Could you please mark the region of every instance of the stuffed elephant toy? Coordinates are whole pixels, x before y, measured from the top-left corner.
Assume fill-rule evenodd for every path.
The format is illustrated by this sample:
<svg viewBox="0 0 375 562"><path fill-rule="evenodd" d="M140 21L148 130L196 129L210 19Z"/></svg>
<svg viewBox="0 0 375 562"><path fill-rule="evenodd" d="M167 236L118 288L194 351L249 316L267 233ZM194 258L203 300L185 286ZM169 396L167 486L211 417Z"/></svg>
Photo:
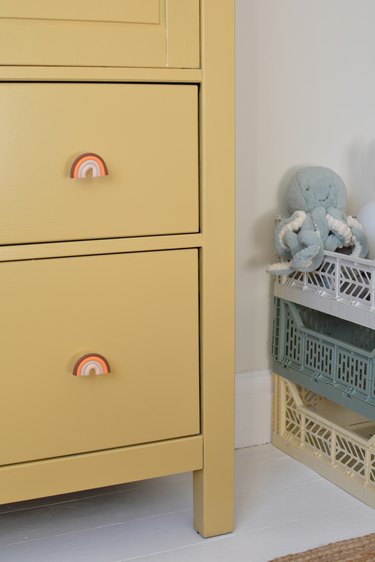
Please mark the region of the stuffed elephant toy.
<svg viewBox="0 0 375 562"><path fill-rule="evenodd" d="M282 260L270 266L268 270L272 275L288 274L294 271L310 272L316 270L322 263L325 250L334 251L345 247L350 248L353 256L360 257L365 257L368 250L368 243L362 227L358 221L345 213L346 201L346 188L341 178L330 168L315 166L300 169L292 178L288 187L288 207L291 214L288 218L283 219L277 224L274 237L274 245L276 253Z"/></svg>

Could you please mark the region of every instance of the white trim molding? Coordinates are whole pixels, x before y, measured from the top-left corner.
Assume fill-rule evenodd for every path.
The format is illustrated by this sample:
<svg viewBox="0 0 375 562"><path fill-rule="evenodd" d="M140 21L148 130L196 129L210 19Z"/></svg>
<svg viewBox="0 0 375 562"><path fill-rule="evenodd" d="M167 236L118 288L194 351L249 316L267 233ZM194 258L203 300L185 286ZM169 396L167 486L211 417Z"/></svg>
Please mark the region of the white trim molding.
<svg viewBox="0 0 375 562"><path fill-rule="evenodd" d="M235 378L236 396L236 405L235 409L236 419L236 437L235 444L236 448L242 448L255 445L267 443L271 442L272 424L272 392L273 387L272 378L272 371L268 370L260 371L249 371L237 374Z"/></svg>

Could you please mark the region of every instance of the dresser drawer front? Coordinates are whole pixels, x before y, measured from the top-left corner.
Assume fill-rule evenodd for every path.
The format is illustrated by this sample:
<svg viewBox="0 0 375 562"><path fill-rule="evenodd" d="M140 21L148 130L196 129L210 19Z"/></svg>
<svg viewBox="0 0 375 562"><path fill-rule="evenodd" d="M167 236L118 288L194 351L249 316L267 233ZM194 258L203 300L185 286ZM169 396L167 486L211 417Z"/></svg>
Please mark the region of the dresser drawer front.
<svg viewBox="0 0 375 562"><path fill-rule="evenodd" d="M160 20L160 0L125 0L106 0L105 4L102 0L66 0L62 3L51 2L51 0L16 0L2 0L0 6L0 17L10 19L46 20L55 21L87 21L122 23L140 23L157 24Z"/></svg>
<svg viewBox="0 0 375 562"><path fill-rule="evenodd" d="M86 84L0 84L0 167L0 244L135 236L198 232L198 220L198 138L197 87L188 85ZM72 163L82 154L92 152L103 158L108 168L108 176L74 179L70 177Z"/></svg>
<svg viewBox="0 0 375 562"><path fill-rule="evenodd" d="M171 61L178 67L190 68L199 67L199 0L110 0L65 0L59 3L46 0L1 0L0 5L0 64L86 66L133 66L160 67L171 66Z"/></svg>
<svg viewBox="0 0 375 562"><path fill-rule="evenodd" d="M1 324L3 359L1 386L0 430L1 434L0 464L5 464L99 450L196 434L199 430L198 275L197 250L177 250L173 251L110 255L0 264ZM77 370L81 356L94 353L105 357L110 369L109 374L94 374L95 369Z"/></svg>

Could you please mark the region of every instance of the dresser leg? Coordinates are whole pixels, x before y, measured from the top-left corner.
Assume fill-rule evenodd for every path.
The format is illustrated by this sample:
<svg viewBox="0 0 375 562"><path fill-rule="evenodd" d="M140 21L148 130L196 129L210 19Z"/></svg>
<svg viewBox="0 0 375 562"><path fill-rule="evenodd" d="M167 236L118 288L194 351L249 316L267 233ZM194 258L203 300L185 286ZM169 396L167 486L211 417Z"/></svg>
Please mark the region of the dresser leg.
<svg viewBox="0 0 375 562"><path fill-rule="evenodd" d="M201 394L201 433L203 437L203 469L194 472L194 526L204 538L231 532L234 526L233 489L234 439L234 350L235 238L235 202L234 191L235 179L234 122L235 92L234 88L235 4L232 0L200 0L201 16L201 32L204 39L201 52L201 65L204 70L204 77L200 93L200 142L203 165L201 169L202 196L200 210L203 244L200 250L200 288Z"/></svg>
<svg viewBox="0 0 375 562"><path fill-rule="evenodd" d="M233 531L234 523L234 502L233 479L233 452L229 454L223 454L217 462L205 462L205 468L194 472L193 476L194 492L194 527L202 537L208 537L228 533Z"/></svg>

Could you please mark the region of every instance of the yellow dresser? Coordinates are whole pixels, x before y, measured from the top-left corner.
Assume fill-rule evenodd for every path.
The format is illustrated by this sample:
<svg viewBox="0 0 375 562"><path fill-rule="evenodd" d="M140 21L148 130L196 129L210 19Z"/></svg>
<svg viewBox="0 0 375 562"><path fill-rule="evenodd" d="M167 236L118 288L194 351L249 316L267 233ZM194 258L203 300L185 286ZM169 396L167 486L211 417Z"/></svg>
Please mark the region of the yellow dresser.
<svg viewBox="0 0 375 562"><path fill-rule="evenodd" d="M194 471L194 526L204 537L229 532L233 527L234 167L234 0L67 0L61 4L47 0L0 0L0 277L2 366L0 422L0 504L188 471Z"/></svg>

